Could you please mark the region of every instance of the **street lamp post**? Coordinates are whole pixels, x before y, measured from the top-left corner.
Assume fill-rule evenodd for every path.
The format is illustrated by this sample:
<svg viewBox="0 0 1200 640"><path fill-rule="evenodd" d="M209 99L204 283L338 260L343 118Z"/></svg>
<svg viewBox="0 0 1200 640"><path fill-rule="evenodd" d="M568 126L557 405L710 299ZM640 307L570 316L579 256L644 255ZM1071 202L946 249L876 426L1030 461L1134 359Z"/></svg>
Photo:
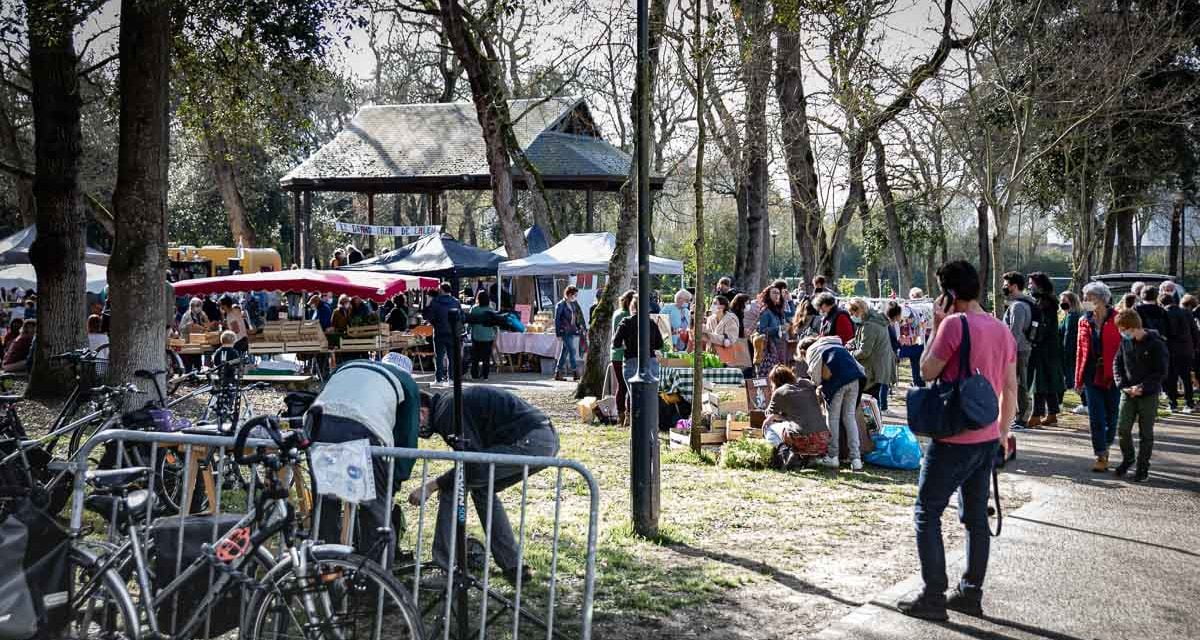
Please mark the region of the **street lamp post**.
<svg viewBox="0 0 1200 640"><path fill-rule="evenodd" d="M769 232L772 239L772 251L771 256L772 260L777 262L777 241L779 233L779 229L772 227ZM779 266L776 264L777 268Z"/></svg>

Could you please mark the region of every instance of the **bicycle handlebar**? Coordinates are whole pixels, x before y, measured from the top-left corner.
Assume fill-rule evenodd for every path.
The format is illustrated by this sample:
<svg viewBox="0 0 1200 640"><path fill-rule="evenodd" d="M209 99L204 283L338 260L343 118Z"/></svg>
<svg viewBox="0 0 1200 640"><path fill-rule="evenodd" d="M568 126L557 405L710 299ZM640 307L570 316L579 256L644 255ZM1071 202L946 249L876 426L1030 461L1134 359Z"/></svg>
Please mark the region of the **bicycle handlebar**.
<svg viewBox="0 0 1200 640"><path fill-rule="evenodd" d="M311 442L298 430L289 431L285 436L279 428L279 417L271 415L259 415L245 422L239 429L235 439L234 448L234 457L237 464L247 466L263 462L268 458L257 449L250 455L243 455L247 441L256 427L262 426L278 449L280 454L285 456L292 454L296 451L307 449Z"/></svg>
<svg viewBox="0 0 1200 640"><path fill-rule="evenodd" d="M130 383L115 386L103 385L95 387L90 389L91 394L98 396L110 396L130 394L138 394L144 392L135 385Z"/></svg>

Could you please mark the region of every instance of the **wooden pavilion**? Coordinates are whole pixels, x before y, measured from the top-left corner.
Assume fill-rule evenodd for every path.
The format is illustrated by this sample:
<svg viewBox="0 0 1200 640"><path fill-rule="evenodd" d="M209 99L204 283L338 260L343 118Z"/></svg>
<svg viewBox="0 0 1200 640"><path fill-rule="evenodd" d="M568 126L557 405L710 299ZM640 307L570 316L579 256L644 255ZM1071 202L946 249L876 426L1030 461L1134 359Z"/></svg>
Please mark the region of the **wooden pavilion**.
<svg viewBox="0 0 1200 640"><path fill-rule="evenodd" d="M440 211L440 193L453 190L490 190L491 184L482 134L473 102L363 106L338 135L282 178L281 188L292 193L295 230L293 251L299 265L312 263L311 246L312 194L316 192L347 192L366 195L368 224L375 224L374 199L375 194L413 193L430 195L429 224L444 224L444 212ZM555 97L509 101L509 107L514 123L514 133L525 154L541 174L547 190L586 191L586 231L594 231L594 192L617 192L627 179L632 157L604 140L583 97ZM514 168L514 188L525 189L521 170ZM665 178L655 177L651 188L661 189Z"/></svg>

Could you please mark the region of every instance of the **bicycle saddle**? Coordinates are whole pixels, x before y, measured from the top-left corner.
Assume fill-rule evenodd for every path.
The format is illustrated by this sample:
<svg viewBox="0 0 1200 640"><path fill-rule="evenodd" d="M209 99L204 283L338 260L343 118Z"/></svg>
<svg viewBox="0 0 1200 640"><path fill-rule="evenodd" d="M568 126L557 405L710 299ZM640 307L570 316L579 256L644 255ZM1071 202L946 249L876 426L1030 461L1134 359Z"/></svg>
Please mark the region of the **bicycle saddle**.
<svg viewBox="0 0 1200 640"><path fill-rule="evenodd" d="M83 503L86 509L100 516L106 521L110 521L116 511L116 520L120 522L128 518L144 517L150 502L148 491L140 489L129 492L126 496L115 495L93 494L86 497Z"/></svg>
<svg viewBox="0 0 1200 640"><path fill-rule="evenodd" d="M148 478L150 467L142 467L132 467L120 469L89 471L86 478L87 482L95 488L112 491L127 490L137 483Z"/></svg>

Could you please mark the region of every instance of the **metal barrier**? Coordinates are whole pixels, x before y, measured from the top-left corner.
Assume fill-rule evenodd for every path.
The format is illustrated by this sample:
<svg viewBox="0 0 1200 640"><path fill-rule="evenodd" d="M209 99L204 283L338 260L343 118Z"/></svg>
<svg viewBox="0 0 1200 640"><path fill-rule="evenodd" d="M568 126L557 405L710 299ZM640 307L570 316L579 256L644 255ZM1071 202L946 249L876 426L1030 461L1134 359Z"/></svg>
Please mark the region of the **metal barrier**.
<svg viewBox="0 0 1200 640"><path fill-rule="evenodd" d="M415 532L404 531L388 541L378 559L410 593L421 616L425 638L451 638L451 620L460 614L451 605L457 600L456 581L470 589L474 601L470 606L470 635L480 638L567 637L555 629L563 621L559 574L564 498L564 468L578 473L587 491L586 547L569 546L577 557L582 550L583 575L573 569L570 584L579 588L570 599L579 603L578 615L568 615L565 620L578 619L578 638L590 640L594 598L599 505L599 487L589 471L576 461L557 458L398 448L370 447L373 458L389 461L414 460L410 480L419 480L422 497L434 463L450 463L454 476L453 494L437 496L453 498L454 516L449 534L448 567L433 561L426 508L433 498L421 500ZM248 480L233 463L233 437L117 430L99 432L83 446L71 464L75 473L70 528L76 536L86 533L84 500L90 489L85 478L94 449L103 445L116 446L117 466L148 466L152 470L145 488L151 503L145 514L145 533L165 505L178 504L178 513L159 517L177 518L180 526L175 565L177 574L183 565L184 519L196 506L213 517L211 544L218 541L217 519L223 508L242 500L251 505L260 487L260 469L251 468ZM496 488L498 468L504 474L502 489L520 485L519 522L515 540L516 572L512 593L496 591L488 569L498 528L508 525ZM331 498L309 495L311 471L307 469L291 485L292 502L299 501L303 526L316 538ZM482 542L472 539L475 557L482 546L482 563L477 557L464 568L457 566L459 521L465 517L467 495L475 493ZM553 523L536 528L526 509L547 487L531 486L531 478L543 469L553 472ZM528 544L532 533L544 540L549 533L548 583L544 592L530 592L521 568L534 550L539 563L547 563L544 547ZM396 506L396 464L387 464L385 493L375 495L387 497L383 528L393 530L392 514ZM357 534L357 505L344 505L341 526L342 543L352 543ZM467 486L467 465L486 472L487 482ZM126 534L117 529L115 507L106 533L111 542L120 542ZM400 560L408 554L396 551L401 542L414 537L410 560ZM250 439L248 446L273 448L272 441ZM204 625L204 637L209 637L210 611ZM487 500L486 513L478 513L482 500ZM216 573L209 570L209 591ZM512 619L509 625L498 626L505 617ZM398 561L389 567L394 552ZM174 632L176 619L168 629Z"/></svg>

